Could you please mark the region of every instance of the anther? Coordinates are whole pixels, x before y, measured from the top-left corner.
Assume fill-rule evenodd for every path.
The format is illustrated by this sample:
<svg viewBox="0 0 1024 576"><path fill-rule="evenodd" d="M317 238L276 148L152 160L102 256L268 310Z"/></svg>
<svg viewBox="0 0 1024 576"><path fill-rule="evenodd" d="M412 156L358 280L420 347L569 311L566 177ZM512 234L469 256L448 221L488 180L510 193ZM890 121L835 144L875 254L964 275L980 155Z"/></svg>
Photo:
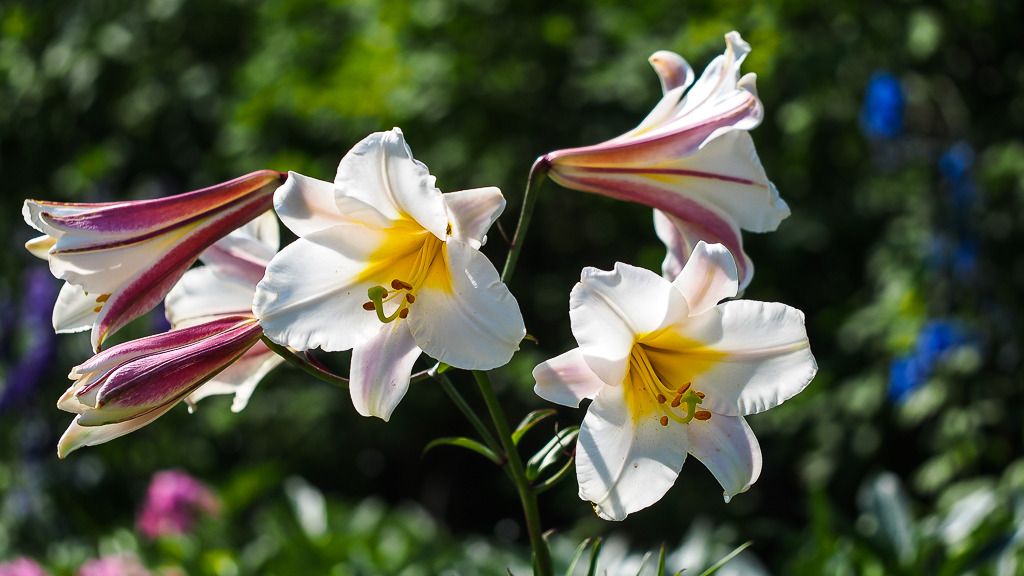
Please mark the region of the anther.
<svg viewBox="0 0 1024 576"><path fill-rule="evenodd" d="M711 411L703 410L697 410L694 416L697 420L705 421L710 419L712 415Z"/></svg>
<svg viewBox="0 0 1024 576"><path fill-rule="evenodd" d="M668 426L668 417L666 416L662 416L660 419L660 424L663 426Z"/></svg>
<svg viewBox="0 0 1024 576"><path fill-rule="evenodd" d="M411 304L415 302L415 296L411 293L406 293L405 297L407 301L407 302Z"/></svg>
<svg viewBox="0 0 1024 576"><path fill-rule="evenodd" d="M102 294L96 298L96 302L99 303L103 303L107 301L110 298L111 294Z"/></svg>
<svg viewBox="0 0 1024 576"><path fill-rule="evenodd" d="M685 393L690 387L691 386L691 382L687 382L687 383L679 387L678 391L677 389L677 394L681 395Z"/></svg>
<svg viewBox="0 0 1024 576"><path fill-rule="evenodd" d="M399 313L399 318L403 319L407 318L407 317L409 313L409 309L407 308L403 308Z"/></svg>
<svg viewBox="0 0 1024 576"><path fill-rule="evenodd" d="M681 403L682 399L682 395L679 395L674 398L670 405L674 408L678 407Z"/></svg>
<svg viewBox="0 0 1024 576"><path fill-rule="evenodd" d="M94 308L93 311L97 313L101 312L102 308L102 306L98 306Z"/></svg>
<svg viewBox="0 0 1024 576"><path fill-rule="evenodd" d="M393 279L391 283L392 288L398 290L402 289L407 290L412 290L413 286L408 283L398 279Z"/></svg>
<svg viewBox="0 0 1024 576"><path fill-rule="evenodd" d="M362 308L367 311L373 311L375 308L375 303L371 301L370 301L363 303Z"/></svg>
<svg viewBox="0 0 1024 576"><path fill-rule="evenodd" d="M703 399L706 397L705 393L698 391L695 393L697 397Z"/></svg>
<svg viewBox="0 0 1024 576"><path fill-rule="evenodd" d="M659 393L657 396L657 403L662 404L666 402L666 397L662 394Z"/></svg>

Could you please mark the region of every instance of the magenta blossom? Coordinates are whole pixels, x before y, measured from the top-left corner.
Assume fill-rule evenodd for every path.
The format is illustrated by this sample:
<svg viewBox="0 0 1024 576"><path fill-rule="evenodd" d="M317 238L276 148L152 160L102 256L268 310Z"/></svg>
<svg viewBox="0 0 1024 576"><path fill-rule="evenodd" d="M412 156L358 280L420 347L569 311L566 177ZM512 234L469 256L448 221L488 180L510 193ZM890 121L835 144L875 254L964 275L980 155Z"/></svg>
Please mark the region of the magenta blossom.
<svg viewBox="0 0 1024 576"><path fill-rule="evenodd" d="M150 576L151 574L139 561L136 557L129 555L111 555L91 560L82 565L75 576Z"/></svg>
<svg viewBox="0 0 1024 576"><path fill-rule="evenodd" d="M201 514L216 514L219 509L219 503L213 492L193 477L179 470L165 470L154 475L148 489L144 507L138 518L137 527L142 534L151 539L166 535L187 533Z"/></svg>
<svg viewBox="0 0 1024 576"><path fill-rule="evenodd" d="M26 557L20 557L7 562L0 563L0 576L47 576L47 572L35 561Z"/></svg>

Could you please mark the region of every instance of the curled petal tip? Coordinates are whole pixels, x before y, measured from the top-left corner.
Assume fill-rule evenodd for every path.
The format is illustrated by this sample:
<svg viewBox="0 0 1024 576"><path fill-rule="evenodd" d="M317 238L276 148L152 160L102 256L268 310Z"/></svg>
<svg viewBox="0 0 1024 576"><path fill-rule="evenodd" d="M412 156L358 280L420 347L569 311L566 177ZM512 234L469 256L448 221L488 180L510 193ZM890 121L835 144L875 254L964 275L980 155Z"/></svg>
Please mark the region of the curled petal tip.
<svg viewBox="0 0 1024 576"><path fill-rule="evenodd" d="M664 94L681 86L688 86L693 82L694 76L693 71L684 58L675 52L664 50L660 50L651 55L648 60L660 79Z"/></svg>

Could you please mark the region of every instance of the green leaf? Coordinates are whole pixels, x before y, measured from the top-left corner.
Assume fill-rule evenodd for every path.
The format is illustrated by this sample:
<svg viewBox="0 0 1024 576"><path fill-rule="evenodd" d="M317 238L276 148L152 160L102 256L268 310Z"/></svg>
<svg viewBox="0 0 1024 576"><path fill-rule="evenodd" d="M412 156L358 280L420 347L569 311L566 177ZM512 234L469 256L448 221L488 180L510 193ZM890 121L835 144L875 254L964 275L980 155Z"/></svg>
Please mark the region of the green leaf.
<svg viewBox="0 0 1024 576"><path fill-rule="evenodd" d="M574 457L570 457L562 468L541 483L535 485L534 490L536 494L541 494L554 486L563 479L572 471L574 462Z"/></svg>
<svg viewBox="0 0 1024 576"><path fill-rule="evenodd" d="M566 576L573 576L577 563L578 563L587 547L591 542L591 538L585 538L577 548L574 554L571 562L566 573Z"/></svg>
<svg viewBox="0 0 1024 576"><path fill-rule="evenodd" d="M570 455L573 442L579 433L579 426L574 426L560 431L543 447L528 460L525 473L528 480L532 482L544 471L559 462L562 458Z"/></svg>
<svg viewBox="0 0 1024 576"><path fill-rule="evenodd" d="M518 445L520 440L529 430L542 421L557 414L556 409L543 409L533 411L526 415L516 428L512 434L512 439L514 444Z"/></svg>
<svg viewBox="0 0 1024 576"><path fill-rule="evenodd" d="M590 559L588 569L587 576L596 576L597 562L603 545L603 541L601 538L597 538L591 551Z"/></svg>
<svg viewBox="0 0 1024 576"><path fill-rule="evenodd" d="M666 548L663 542L660 548L657 570L657 576L665 576L666 562Z"/></svg>
<svg viewBox="0 0 1024 576"><path fill-rule="evenodd" d="M424 455L433 448L444 445L463 448L477 453L485 457L496 465L500 466L502 462L501 458L492 450L478 441L465 437L442 437L434 440L427 444L423 451Z"/></svg>
<svg viewBox="0 0 1024 576"><path fill-rule="evenodd" d="M701 576L710 576L720 569L744 550L752 545L752 541L747 541L739 546L702 573Z"/></svg>

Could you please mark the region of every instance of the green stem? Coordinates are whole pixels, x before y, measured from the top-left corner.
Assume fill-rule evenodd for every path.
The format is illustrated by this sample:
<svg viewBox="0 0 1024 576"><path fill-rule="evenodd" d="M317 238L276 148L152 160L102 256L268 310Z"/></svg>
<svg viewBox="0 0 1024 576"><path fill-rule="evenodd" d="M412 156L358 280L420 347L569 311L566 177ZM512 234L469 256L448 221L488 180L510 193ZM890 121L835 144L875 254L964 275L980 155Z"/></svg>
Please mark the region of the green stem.
<svg viewBox="0 0 1024 576"><path fill-rule="evenodd" d="M445 392L474 428L488 447L497 454L503 453L502 447L495 439L481 419L477 415L464 398L458 391L449 378L442 374L438 374L433 377L441 386Z"/></svg>
<svg viewBox="0 0 1024 576"><path fill-rule="evenodd" d="M344 388L348 388L349 380L312 363L290 349L274 342L264 334L260 339L268 348L291 364L306 373L322 381ZM438 362L431 368L417 372L411 375L410 383L414 383L422 381L433 376L437 376L444 372L448 367Z"/></svg>
<svg viewBox="0 0 1024 576"><path fill-rule="evenodd" d="M553 572L549 549L543 537L536 494L526 477L523 464L511 435L510 427L494 393L487 374L481 371L472 371L505 453L510 474L519 494L524 513L527 529L533 552L534 573L539 576L552 576Z"/></svg>
<svg viewBox="0 0 1024 576"><path fill-rule="evenodd" d="M545 178L550 167L550 163L546 156L542 156L536 160L530 171L518 222L501 276L503 282L508 283L515 269L531 221L539 190Z"/></svg>

